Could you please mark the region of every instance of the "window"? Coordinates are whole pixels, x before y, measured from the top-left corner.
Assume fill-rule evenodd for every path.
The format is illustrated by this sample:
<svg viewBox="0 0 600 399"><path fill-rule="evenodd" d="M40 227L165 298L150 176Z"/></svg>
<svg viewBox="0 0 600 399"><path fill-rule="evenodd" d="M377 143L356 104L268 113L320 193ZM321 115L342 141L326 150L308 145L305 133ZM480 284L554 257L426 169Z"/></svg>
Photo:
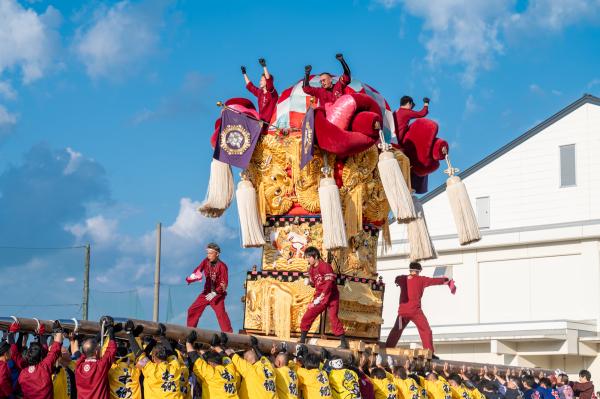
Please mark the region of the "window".
<svg viewBox="0 0 600 399"><path fill-rule="evenodd" d="M490 196L486 197L482 197L476 198L476 203L477 221L480 228L490 228Z"/></svg>
<svg viewBox="0 0 600 399"><path fill-rule="evenodd" d="M433 277L447 277L451 279L452 277L452 266L436 266L433 273Z"/></svg>
<svg viewBox="0 0 600 399"><path fill-rule="evenodd" d="M575 144L566 145L560 146L560 187L569 187L576 186L576 171L575 166L576 162L575 155Z"/></svg>

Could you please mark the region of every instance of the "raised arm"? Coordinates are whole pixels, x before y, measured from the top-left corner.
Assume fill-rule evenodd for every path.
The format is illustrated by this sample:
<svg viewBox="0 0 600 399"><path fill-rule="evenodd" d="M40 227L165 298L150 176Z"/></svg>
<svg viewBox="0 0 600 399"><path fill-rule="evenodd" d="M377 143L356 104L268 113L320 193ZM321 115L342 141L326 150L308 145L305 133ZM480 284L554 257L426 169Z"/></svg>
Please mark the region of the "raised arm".
<svg viewBox="0 0 600 399"><path fill-rule="evenodd" d="M432 278L428 277L424 277L424 283L425 287L427 287L437 285L443 285L448 283L449 279L446 277Z"/></svg>
<svg viewBox="0 0 600 399"><path fill-rule="evenodd" d="M62 327L57 319L53 324L52 329L54 336L53 344L51 346L47 355L42 362L43 366L50 368L57 361L60 356L61 352L61 348L64 336Z"/></svg>
<svg viewBox="0 0 600 399"><path fill-rule="evenodd" d="M258 63L259 61L259 63L263 69L263 73L264 73L266 79L268 80L270 79L270 75L267 68L266 64L266 60L263 58L259 58Z"/></svg>
<svg viewBox="0 0 600 399"><path fill-rule="evenodd" d="M351 73L348 65L345 60L343 56L343 54L339 53L337 54L336 55L336 59L341 63L343 70L344 75L346 75L347 76L349 81L351 80Z"/></svg>

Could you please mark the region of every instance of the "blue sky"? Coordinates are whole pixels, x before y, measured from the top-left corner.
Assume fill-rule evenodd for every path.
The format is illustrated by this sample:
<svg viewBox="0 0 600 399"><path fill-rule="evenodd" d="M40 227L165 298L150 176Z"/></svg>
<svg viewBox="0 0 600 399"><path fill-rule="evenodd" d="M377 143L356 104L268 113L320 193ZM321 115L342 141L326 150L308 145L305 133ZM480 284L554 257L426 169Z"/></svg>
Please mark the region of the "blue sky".
<svg viewBox="0 0 600 399"><path fill-rule="evenodd" d="M214 102L236 96L248 96L238 66L246 64L251 78L259 75L258 57L266 58L280 92L302 77L304 64L311 63L316 70L339 71L335 53L343 52L355 77L377 88L395 109L402 94L432 97L430 117L440 122L440 135L451 143L452 162L464 169L586 93L600 95L600 2L596 0L469 0L405 0L306 2L210 2L155 0L110 2L33 1L0 0L0 246L38 247L92 245L92 317L107 312L129 316L137 306L137 316L151 317L154 227L159 220L165 225L163 245L163 281L171 286L172 319L182 323L185 310L200 288L181 285L186 274L201 260L204 244L212 239L221 242L232 274L229 302L235 329L241 327L241 297L243 272L258 262L258 251L240 249L234 205L222 220L206 220L193 211L205 193L211 153L208 142L218 110ZM28 305L81 303L82 250L21 250L0 248L0 304ZM52 318L76 315L76 305L51 307L0 307L0 314L17 313ZM168 292L165 285L161 313L166 317ZM440 170L432 178L432 188L445 179ZM211 311L200 326L215 327ZM53 293L39 296L42 289Z"/></svg>

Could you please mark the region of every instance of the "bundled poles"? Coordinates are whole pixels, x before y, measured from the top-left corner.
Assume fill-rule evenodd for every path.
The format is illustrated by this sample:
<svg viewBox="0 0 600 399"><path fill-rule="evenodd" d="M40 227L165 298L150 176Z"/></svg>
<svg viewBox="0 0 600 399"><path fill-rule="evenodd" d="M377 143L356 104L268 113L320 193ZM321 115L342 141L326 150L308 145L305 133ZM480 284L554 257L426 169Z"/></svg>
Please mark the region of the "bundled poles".
<svg viewBox="0 0 600 399"><path fill-rule="evenodd" d="M456 226L460 245L467 245L471 243L479 241L481 237L476 217L465 185L457 174L459 170L452 167L449 157L445 150L445 159L448 167L444 172L450 176L446 182L446 189L453 218Z"/></svg>
<svg viewBox="0 0 600 399"><path fill-rule="evenodd" d="M191 331L195 330L197 334L197 342L210 346L213 336L220 333L216 331L192 328L167 323L166 337L178 341L184 341ZM101 331L102 326L98 322L94 322L69 319L61 319L60 322L65 331L72 332L76 330L79 334L92 337ZM296 342L291 342L271 337L257 336L258 347L262 353L270 353L274 344L285 342L289 354L294 355L296 348ZM236 349L246 349L251 347L250 335L227 333L229 347ZM144 326L142 335L159 336L159 328L158 323L133 319L134 324ZM342 350L334 348L327 348L332 356L338 356L351 363L357 361L350 350ZM18 321L23 332L34 332L39 327L35 319L19 318ZM0 329L7 330L14 321L11 317L0 317ZM310 353L321 354L321 347L314 345L306 345ZM47 331L51 331L53 320L39 320L45 326ZM126 333L122 331L116 334L117 338L127 339ZM404 356L396 356L399 365L408 359ZM125 323L127 319L115 318L115 323Z"/></svg>
<svg viewBox="0 0 600 399"><path fill-rule="evenodd" d="M495 365L467 362L439 360L429 360L403 354L398 355L385 352L385 345L380 342L379 353L389 355L397 365L403 365L407 360L411 361L411 369L424 369L434 365L441 367L447 362L450 372L458 372L464 367L478 370L486 366L491 367ZM171 324L167 324L166 337L178 341L184 341L188 334L194 329L197 334L197 342L203 343L208 347L214 335L217 331L190 328ZM66 332L76 332L84 336L94 337L101 329L101 325L97 322L93 322L74 319L60 319L59 322ZM258 347L263 353L270 353L273 345L285 342L289 354L294 354L296 347L296 342L285 341L257 335ZM237 349L245 349L251 347L250 335L228 333L228 346ZM332 356L338 356L351 364L357 365L358 356L350 350L342 350L334 348L326 348ZM134 324L144 326L142 335L153 336L160 336L158 323L140 320L133 320ZM39 327L37 320L30 318L19 318L20 331L34 333ZM15 320L10 317L0 317L0 330L7 330ZM310 352L320 355L322 346L306 345ZM47 331L51 331L53 320L39 320L40 324L44 325ZM117 333L117 338L127 340L127 334L124 331ZM501 373L506 371L509 367L497 364L497 368ZM555 371L535 368L534 371L550 374ZM115 323L124 323L126 319L115 318Z"/></svg>

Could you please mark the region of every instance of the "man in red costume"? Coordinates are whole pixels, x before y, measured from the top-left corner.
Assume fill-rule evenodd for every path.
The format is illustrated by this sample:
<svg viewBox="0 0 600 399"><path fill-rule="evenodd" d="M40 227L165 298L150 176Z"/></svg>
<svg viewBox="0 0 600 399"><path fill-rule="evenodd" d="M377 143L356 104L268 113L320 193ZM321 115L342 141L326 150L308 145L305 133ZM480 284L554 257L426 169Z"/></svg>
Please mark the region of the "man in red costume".
<svg viewBox="0 0 600 399"><path fill-rule="evenodd" d="M114 320L109 316L103 316L100 320L100 324L104 326L105 331L109 341L103 356L100 355L101 349L98 341L94 338L90 338L84 341L82 348L82 354L77 361L75 368L75 376L78 399L110 399L110 394L108 373L116 357L117 348L115 339Z"/></svg>
<svg viewBox="0 0 600 399"><path fill-rule="evenodd" d="M219 259L220 251L220 247L214 243L209 243L206 248L207 256L186 280L188 284L206 278L204 288L202 292L188 309L187 324L188 327L196 327L201 316L206 307L210 305L215 312L221 331L230 333L233 332L230 320L225 309L225 299L227 294L228 276L228 268L226 264Z"/></svg>
<svg viewBox="0 0 600 399"><path fill-rule="evenodd" d="M311 65L305 66L305 74L303 82L303 91L308 95L316 97L318 101L318 105L322 107L329 103L334 103L340 96L344 94L344 89L351 81L351 75L350 70L342 54L337 54L336 58L341 64L343 68L343 75L339 77L338 81L334 84L332 82L332 75L327 72L320 73L320 79L321 87L319 88L312 87L309 85L310 77L310 73L312 69Z"/></svg>
<svg viewBox="0 0 600 399"><path fill-rule="evenodd" d="M425 117L428 113L428 108L430 100L426 97L423 99L424 105L420 111L413 111L415 104L412 97L404 95L400 101L400 108L394 112L395 130L399 145L401 146L404 135L408 130L410 120L412 119Z"/></svg>
<svg viewBox="0 0 600 399"><path fill-rule="evenodd" d="M314 297L303 317L300 326L301 332L300 343L305 343L307 334L313 322L321 313L327 309L333 333L340 338L341 342L339 348L344 349L349 348L345 335L344 327L338 317L339 305L339 293L336 282L337 277L333 270L331 265L322 260L319 250L315 247L311 246L305 250L304 255L308 262L309 266L309 281L310 285L315 287Z"/></svg>
<svg viewBox="0 0 600 399"><path fill-rule="evenodd" d="M12 396L13 390L11 376L11 371L8 365L8 363L11 358L11 346L8 342L0 341L0 399L6 399Z"/></svg>
<svg viewBox="0 0 600 399"><path fill-rule="evenodd" d="M397 318L393 327L388 336L386 343L386 347L395 347L399 340L403 331L411 320L416 325L424 348L434 352L432 332L427 319L422 310L421 305L421 301L425 288L435 285L440 285L449 284L450 280L447 277L435 278L420 276L423 267L417 262L411 262L409 266L409 276L401 275L396 277L395 282L401 289L399 309Z"/></svg>
<svg viewBox="0 0 600 399"><path fill-rule="evenodd" d="M54 321L52 331L54 334L54 341L50 348L45 358L43 354L42 346L36 342L32 343L25 353L24 358L24 366L19 375L18 382L24 398L31 399L53 399L52 367L58 359L61 353L61 348L63 340L63 330L58 321Z"/></svg>
<svg viewBox="0 0 600 399"><path fill-rule="evenodd" d="M273 83L274 79L267 69L265 58L260 58L258 63L262 66L263 71L258 88L251 82L246 73L246 67L241 65L241 70L246 83L246 87L251 93L257 97L259 112L259 116L261 120L270 123L272 115L275 110L278 98L278 93L275 89Z"/></svg>

